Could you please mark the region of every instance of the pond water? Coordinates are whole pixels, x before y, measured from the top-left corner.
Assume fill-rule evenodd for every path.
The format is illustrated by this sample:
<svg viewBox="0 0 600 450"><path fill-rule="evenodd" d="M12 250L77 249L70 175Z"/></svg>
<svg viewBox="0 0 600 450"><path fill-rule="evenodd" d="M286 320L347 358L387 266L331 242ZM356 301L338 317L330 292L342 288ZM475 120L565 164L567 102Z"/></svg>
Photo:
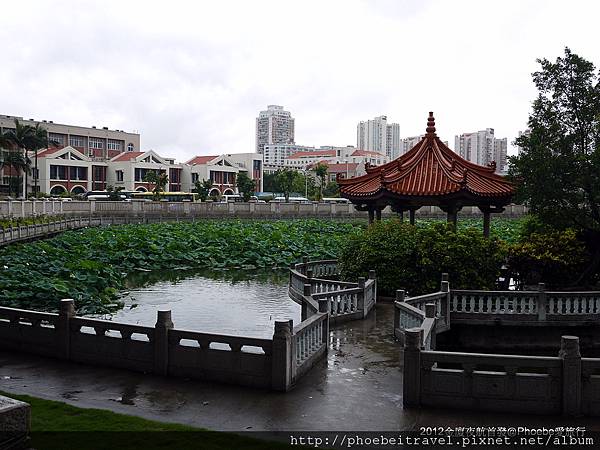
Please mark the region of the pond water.
<svg viewBox="0 0 600 450"><path fill-rule="evenodd" d="M128 290L122 293L123 309L111 315L101 317L116 321L150 326L154 326L158 310L172 310L172 318L175 328L218 334L226 334L262 338L272 338L275 321L292 319L296 325L300 323L301 308L288 297L288 272L274 271L270 272L232 271L205 271L199 272L175 270L169 271L136 273L128 278Z"/></svg>

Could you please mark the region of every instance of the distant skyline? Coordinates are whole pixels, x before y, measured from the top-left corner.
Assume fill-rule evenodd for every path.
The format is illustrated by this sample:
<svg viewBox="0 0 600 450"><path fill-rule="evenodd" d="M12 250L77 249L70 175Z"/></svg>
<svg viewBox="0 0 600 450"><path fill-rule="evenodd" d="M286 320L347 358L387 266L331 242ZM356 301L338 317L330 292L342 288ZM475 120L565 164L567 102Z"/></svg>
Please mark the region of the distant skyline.
<svg viewBox="0 0 600 450"><path fill-rule="evenodd" d="M70 124L140 132L143 148L184 161L195 155L254 152L256 116L270 104L283 105L295 119L295 141L303 145L355 145L357 122L385 114L399 124L402 138L424 133L428 111L434 111L439 137L452 143L458 134L494 127L496 136L509 138L509 153L516 153L510 144L527 125L528 114L536 93L530 74L539 69L536 58L557 59L566 47L599 66L600 52L595 31L600 4L589 1L413 1L390 0L213 2L69 1L30 1L24 5L13 2L3 4L0 38L4 43L0 87L0 113Z"/></svg>

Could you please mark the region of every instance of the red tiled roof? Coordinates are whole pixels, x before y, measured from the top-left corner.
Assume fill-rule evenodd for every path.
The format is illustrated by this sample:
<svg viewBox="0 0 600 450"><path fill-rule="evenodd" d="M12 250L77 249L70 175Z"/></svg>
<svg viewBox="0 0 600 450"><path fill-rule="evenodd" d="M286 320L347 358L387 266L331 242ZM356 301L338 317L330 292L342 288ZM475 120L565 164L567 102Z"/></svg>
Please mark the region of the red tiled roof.
<svg viewBox="0 0 600 450"><path fill-rule="evenodd" d="M311 157L333 156L334 158L336 155L336 150L317 150L315 151L297 152L288 157L288 159L295 159Z"/></svg>
<svg viewBox="0 0 600 450"><path fill-rule="evenodd" d="M383 157L386 156L378 152L373 151L361 150L356 150L349 156L374 156Z"/></svg>
<svg viewBox="0 0 600 450"><path fill-rule="evenodd" d="M348 179L339 178L340 192L343 197L368 199L385 195L408 197L439 197L451 194L453 195L464 194L470 198L477 197L492 200L496 199L504 202L510 199L514 191L513 185L500 175L495 174L495 164L487 167L477 165L462 158L446 146L435 134L435 120L430 112L426 134L417 145L396 160L377 167L366 166L367 175Z"/></svg>
<svg viewBox="0 0 600 450"><path fill-rule="evenodd" d="M113 158L111 161L129 161L138 157L142 155L147 152L124 152L119 155Z"/></svg>
<svg viewBox="0 0 600 450"><path fill-rule="evenodd" d="M48 148L38 152L38 158L41 157L45 157L50 155L62 149L66 147L64 147L58 146L60 147L54 147Z"/></svg>
<svg viewBox="0 0 600 450"><path fill-rule="evenodd" d="M218 157L216 156L197 156L186 162L186 164L193 165L198 165L205 164L210 161Z"/></svg>

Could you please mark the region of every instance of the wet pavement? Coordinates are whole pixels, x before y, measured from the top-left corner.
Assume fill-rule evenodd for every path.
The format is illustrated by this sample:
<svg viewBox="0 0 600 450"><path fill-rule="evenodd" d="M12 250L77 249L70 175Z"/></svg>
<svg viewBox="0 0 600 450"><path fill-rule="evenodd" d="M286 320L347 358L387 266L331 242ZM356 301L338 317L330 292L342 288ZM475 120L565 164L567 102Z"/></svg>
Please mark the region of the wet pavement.
<svg viewBox="0 0 600 450"><path fill-rule="evenodd" d="M404 410L402 406L401 350L391 337L392 304L379 304L367 319L332 327L329 356L307 373L289 393L280 393L220 384L157 376L70 363L28 355L0 352L0 390L66 402L75 406L99 408L161 421L182 423L217 430L237 431L288 430L413 430L426 426L584 426L589 430L600 428L597 418L567 419L560 417L507 415L455 410Z"/></svg>

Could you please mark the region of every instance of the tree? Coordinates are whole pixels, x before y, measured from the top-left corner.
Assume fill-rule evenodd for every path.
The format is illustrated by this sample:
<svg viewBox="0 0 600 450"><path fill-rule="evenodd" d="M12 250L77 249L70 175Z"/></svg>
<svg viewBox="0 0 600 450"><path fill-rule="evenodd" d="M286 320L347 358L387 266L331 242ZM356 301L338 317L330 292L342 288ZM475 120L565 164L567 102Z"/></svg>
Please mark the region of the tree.
<svg viewBox="0 0 600 450"><path fill-rule="evenodd" d="M210 190L212 189L213 185L212 181L210 179L206 180L203 179L202 181L198 180L194 183L195 187L196 188L194 190L198 193L199 197L202 202L206 201L209 195Z"/></svg>
<svg viewBox="0 0 600 450"><path fill-rule="evenodd" d="M255 188L255 181L250 178L245 172L240 172L237 177L236 183L238 190L242 195L243 199L245 202L249 201L254 192Z"/></svg>
<svg viewBox="0 0 600 450"><path fill-rule="evenodd" d="M160 200L160 193L165 191L165 189L168 183L168 177L165 172L161 172L150 170L144 175L144 181L155 186L152 190L154 200Z"/></svg>
<svg viewBox="0 0 600 450"><path fill-rule="evenodd" d="M315 175L319 178L320 182L319 187L319 195L318 200L320 201L323 197L323 189L325 188L326 178L328 170L328 166L325 164L321 163L317 163L312 169L315 173Z"/></svg>
<svg viewBox="0 0 600 450"><path fill-rule="evenodd" d="M21 160L21 164L12 165L13 168L19 172L22 172L24 176L24 184L22 187L22 192L24 196L26 196L26 192L28 169L29 163L28 165L27 150L29 146L31 146L34 128L28 125L24 125L19 122L18 119L15 119L15 129L7 131L4 135L5 140L9 141L10 148L15 152L20 153L23 158Z"/></svg>
<svg viewBox="0 0 600 450"><path fill-rule="evenodd" d="M14 188L15 197L19 197L20 185L22 185L22 178L19 173L27 171L27 162L24 155L18 151L14 150L2 151L2 156L0 160L0 168L7 168L11 169L11 173L14 172L10 177L9 188L9 195Z"/></svg>
<svg viewBox="0 0 600 450"><path fill-rule="evenodd" d="M276 182L277 186L281 191L284 195L286 202L290 202L289 201L290 192L292 191L296 174L297 172L288 168L285 168L276 172Z"/></svg>
<svg viewBox="0 0 600 450"><path fill-rule="evenodd" d="M106 190L109 194L109 200L114 201L119 201L121 200L121 196L119 193L125 189L121 186L117 187L113 187L112 185L108 185L106 189Z"/></svg>
<svg viewBox="0 0 600 450"><path fill-rule="evenodd" d="M338 184L334 181L332 181L326 184L324 191L323 189L323 195L327 197L339 197L339 188Z"/></svg>
<svg viewBox="0 0 600 450"><path fill-rule="evenodd" d="M542 222L558 229L574 228L579 230L593 255L590 265L575 284L598 272L600 265L600 74L596 73L594 65L565 48L564 57L559 57L554 63L544 59L538 59L541 70L533 74L533 80L539 92L528 121L530 133L517 138L516 143L522 149L518 156L510 158L509 174L517 185L517 200L526 203Z"/></svg>

